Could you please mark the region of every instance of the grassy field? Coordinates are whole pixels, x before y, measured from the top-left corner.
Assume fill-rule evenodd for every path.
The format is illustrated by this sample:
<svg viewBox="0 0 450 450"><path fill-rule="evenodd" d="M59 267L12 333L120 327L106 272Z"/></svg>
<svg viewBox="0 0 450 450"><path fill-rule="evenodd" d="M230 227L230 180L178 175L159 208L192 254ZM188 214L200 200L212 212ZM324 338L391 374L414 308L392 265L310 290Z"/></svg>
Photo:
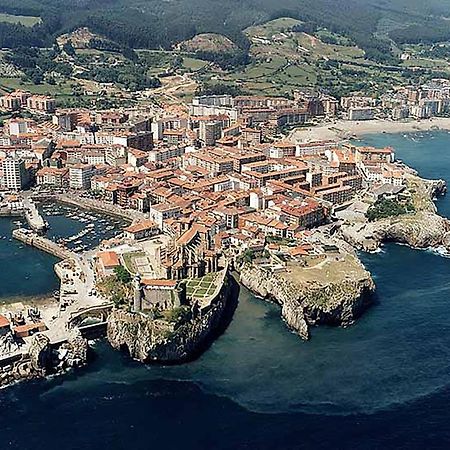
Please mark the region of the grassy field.
<svg viewBox="0 0 450 450"><path fill-rule="evenodd" d="M326 74L320 67L320 62L335 61L341 64L359 63L364 61L364 52L356 46L352 45L348 39L322 29L318 35L328 39L332 38L336 44L328 44L315 37L302 32L295 32L290 29L294 26L302 23L298 20L287 18L280 18L261 25L247 28L245 32L252 43L250 51L252 58L252 63L244 68L233 72L216 76L210 73L206 75L204 81L217 81L240 86L243 91L257 94L278 95L289 93L296 89L308 87L313 88L319 84L318 74Z"/></svg>
<svg viewBox="0 0 450 450"><path fill-rule="evenodd" d="M217 287L216 278L217 275L213 273L210 273L201 278L195 278L189 279L186 283L186 293L188 297L193 298L205 298L211 296L215 291Z"/></svg>
<svg viewBox="0 0 450 450"><path fill-rule="evenodd" d="M0 92L10 92L14 90L19 89L26 90L36 94L43 94L55 96L66 96L72 94L72 90L71 83L65 82L61 84L57 84L53 85L46 83L36 85L31 82L23 81L19 78L0 77Z"/></svg>
<svg viewBox="0 0 450 450"><path fill-rule="evenodd" d="M195 72L207 66L208 62L202 60L189 57L183 57L183 67L190 71Z"/></svg>
<svg viewBox="0 0 450 450"><path fill-rule="evenodd" d="M21 24L28 27L31 27L41 22L41 18L40 17L30 16L12 15L8 14L0 13L0 22L4 22L17 24Z"/></svg>

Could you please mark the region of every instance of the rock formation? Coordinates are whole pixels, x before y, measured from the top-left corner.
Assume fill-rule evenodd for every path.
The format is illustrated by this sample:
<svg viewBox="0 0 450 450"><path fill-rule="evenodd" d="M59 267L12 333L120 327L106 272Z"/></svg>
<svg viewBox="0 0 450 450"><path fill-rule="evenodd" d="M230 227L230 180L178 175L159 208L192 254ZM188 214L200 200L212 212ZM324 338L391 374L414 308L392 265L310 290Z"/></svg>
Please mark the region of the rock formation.
<svg viewBox="0 0 450 450"><path fill-rule="evenodd" d="M370 302L371 294L374 289L374 284L370 275L360 263L360 270L347 277L326 283L316 282L305 282L300 279L288 275L284 272L279 273L273 272L255 264L245 263L240 269L240 282L257 295L277 303L281 306L281 314L287 325L295 331L304 339L309 339L309 326L323 324L346 326L351 325L354 321L364 310Z"/></svg>
<svg viewBox="0 0 450 450"><path fill-rule="evenodd" d="M0 372L0 386L4 386L15 382L40 378L53 374L61 373L71 368L76 368L85 365L87 361L88 343L79 333L75 333L69 340L57 346L51 344L49 338L45 335L40 333L33 336L29 349L28 354L19 355L11 358L11 363Z"/></svg>
<svg viewBox="0 0 450 450"><path fill-rule="evenodd" d="M442 246L450 248L450 220L442 217L437 214L433 198L445 192L446 188L444 182L440 180L434 181L424 180L417 177L411 177L410 183L414 183L416 212L412 214L405 214L400 216L382 219L372 222L365 221L352 223L344 223L341 227L341 237L356 248L367 251L374 251L384 242L394 242L406 244L414 248L425 248Z"/></svg>
<svg viewBox="0 0 450 450"><path fill-rule="evenodd" d="M193 308L189 320L179 325L170 323L165 320L155 319L146 314L130 312L119 309L112 312L108 318L107 335L108 340L114 348L127 350L132 358L145 362L181 362L192 359L201 351L211 336L217 329L222 319L230 293L230 281L228 273L221 289L211 300L208 306L197 309Z"/></svg>

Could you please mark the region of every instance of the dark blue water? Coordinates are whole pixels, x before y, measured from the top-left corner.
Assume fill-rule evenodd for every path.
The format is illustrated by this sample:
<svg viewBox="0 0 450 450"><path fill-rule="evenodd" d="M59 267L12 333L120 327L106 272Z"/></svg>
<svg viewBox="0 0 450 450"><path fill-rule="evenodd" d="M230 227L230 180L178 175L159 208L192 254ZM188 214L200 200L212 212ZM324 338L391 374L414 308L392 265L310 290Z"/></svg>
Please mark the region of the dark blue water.
<svg viewBox="0 0 450 450"><path fill-rule="evenodd" d="M415 251L403 246L388 245L381 254L361 256L374 275L378 290L377 302L355 326L345 330L325 327L314 330L312 341L305 343L286 329L275 306L257 300L245 290L241 290L238 308L228 329L199 360L187 365L175 367L146 367L133 362L100 343L97 349L97 359L83 371L47 381L17 386L0 391L0 448L69 449L123 449L178 448L192 449L408 448L448 448L450 442L450 260L426 251ZM394 145L399 157L430 178L450 178L450 135L445 132L409 137L383 135L367 138L367 142L376 145ZM439 200L440 213L450 215L450 196Z"/></svg>
<svg viewBox="0 0 450 450"><path fill-rule="evenodd" d="M17 228L9 218L0 218L0 299L8 299L20 296L25 297L40 296L58 288L59 284L53 270L53 266L58 260L38 250L11 239L11 233L14 228Z"/></svg>

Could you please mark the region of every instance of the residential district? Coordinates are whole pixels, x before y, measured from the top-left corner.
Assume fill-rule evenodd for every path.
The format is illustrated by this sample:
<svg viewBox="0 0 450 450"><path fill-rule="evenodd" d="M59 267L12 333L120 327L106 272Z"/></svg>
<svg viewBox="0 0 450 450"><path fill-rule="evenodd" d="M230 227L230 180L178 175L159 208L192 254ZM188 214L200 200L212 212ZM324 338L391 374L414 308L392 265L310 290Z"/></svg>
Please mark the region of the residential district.
<svg viewBox="0 0 450 450"><path fill-rule="evenodd" d="M343 98L339 104L334 98L297 93L293 99L268 97L215 95L195 97L189 105L107 110L57 109L53 98L17 91L0 98L0 108L28 114L6 120L0 134L0 214L25 217L29 225L13 230L13 237L62 258L55 269L62 282L55 304L44 309L3 307L0 317L0 353L4 359L3 367L13 367L35 348L37 335L42 345L68 343L75 328L87 331L106 326L109 340L118 348L128 348L132 356L142 360L181 360L189 358L195 346L205 339L225 307L224 292L230 270L245 262L258 261L271 272L293 272L293 267L320 268L346 261L349 250L331 238L331 229L338 212L360 204L366 209L380 198L394 198L406 206L411 198L406 179L413 171L395 160L394 149L356 146L351 142L290 142L281 133L287 127L299 127L317 117L344 115L353 120L370 119L389 106L393 117L428 117L448 110L450 103L450 83L439 80L419 89L406 88L380 101L359 97ZM47 225L37 205L42 201L64 202L122 217L130 222L116 237L101 242L94 250L71 246L67 240L52 240L44 235ZM161 330L159 345L139 342L142 337L125 333L120 326L134 320L152 320L153 337ZM167 340L184 327L185 333L175 348L168 348ZM185 349L190 338L193 346ZM195 328L199 322L206 329ZM161 352L161 341L167 344Z"/></svg>

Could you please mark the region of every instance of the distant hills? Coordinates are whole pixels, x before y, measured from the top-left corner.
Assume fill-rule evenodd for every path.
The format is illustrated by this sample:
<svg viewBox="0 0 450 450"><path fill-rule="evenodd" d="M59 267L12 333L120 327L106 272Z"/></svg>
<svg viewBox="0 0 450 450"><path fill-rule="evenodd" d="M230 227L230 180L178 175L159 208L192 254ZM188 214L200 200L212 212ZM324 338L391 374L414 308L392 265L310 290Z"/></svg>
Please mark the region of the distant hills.
<svg viewBox="0 0 450 450"><path fill-rule="evenodd" d="M0 17L0 47L39 46L51 46L57 36L80 27L85 27L123 46L134 48L168 49L199 34L212 33L224 35L243 51L248 50L250 44L243 31L247 27L259 24L278 17L290 17L301 20L308 27L326 27L331 31L348 37L359 47L365 50L367 58L387 63L393 56L392 51L397 43L450 41L450 0L165 0L20 0L0 0L0 13L16 15L40 17L42 21L31 27L20 23L2 22Z"/></svg>

